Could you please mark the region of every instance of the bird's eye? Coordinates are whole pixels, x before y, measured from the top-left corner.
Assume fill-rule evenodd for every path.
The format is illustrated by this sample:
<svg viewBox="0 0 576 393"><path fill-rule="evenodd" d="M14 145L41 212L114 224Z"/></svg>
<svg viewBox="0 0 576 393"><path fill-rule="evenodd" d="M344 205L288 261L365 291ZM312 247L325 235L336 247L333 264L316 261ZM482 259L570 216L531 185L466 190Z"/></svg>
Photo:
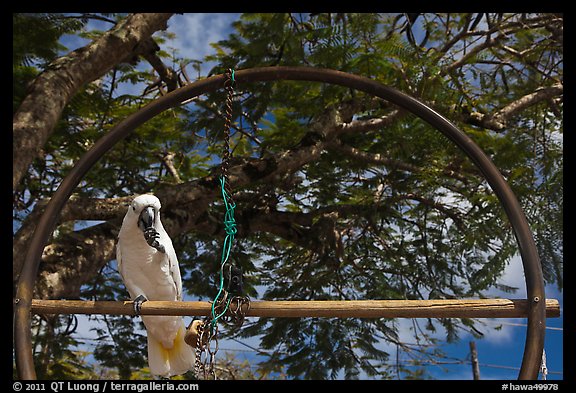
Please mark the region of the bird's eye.
<svg viewBox="0 0 576 393"><path fill-rule="evenodd" d="M136 212L136 207L134 206L132 206L134 212L135 210Z"/></svg>

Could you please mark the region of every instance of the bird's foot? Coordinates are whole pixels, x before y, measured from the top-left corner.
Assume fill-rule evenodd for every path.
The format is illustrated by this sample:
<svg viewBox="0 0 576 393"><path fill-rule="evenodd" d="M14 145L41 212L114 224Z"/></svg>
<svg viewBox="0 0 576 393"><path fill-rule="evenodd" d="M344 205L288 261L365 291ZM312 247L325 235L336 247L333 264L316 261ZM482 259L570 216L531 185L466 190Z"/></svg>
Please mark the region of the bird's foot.
<svg viewBox="0 0 576 393"><path fill-rule="evenodd" d="M158 240L160 235L159 234L153 227L149 227L151 228L147 228L144 232L144 236L147 243L152 247L163 253L165 253L165 249L163 245L162 246Z"/></svg>
<svg viewBox="0 0 576 393"><path fill-rule="evenodd" d="M140 295L134 299L133 303L134 311L135 315L140 315L141 309L142 304L148 300L144 295Z"/></svg>

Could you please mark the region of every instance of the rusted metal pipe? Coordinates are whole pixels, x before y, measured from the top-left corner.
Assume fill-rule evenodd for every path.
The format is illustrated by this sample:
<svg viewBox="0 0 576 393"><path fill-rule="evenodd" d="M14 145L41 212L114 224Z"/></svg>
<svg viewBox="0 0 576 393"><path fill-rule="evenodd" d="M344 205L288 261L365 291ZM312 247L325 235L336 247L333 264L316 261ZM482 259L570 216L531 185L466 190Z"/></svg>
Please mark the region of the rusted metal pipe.
<svg viewBox="0 0 576 393"><path fill-rule="evenodd" d="M299 80L334 84L365 92L389 101L423 119L455 143L477 166L499 199L510 222L517 240L525 274L527 296L530 301L528 313L528 324L525 347L519 379L537 379L544 344L545 320L545 292L541 266L536 246L526 218L518 201L511 189L496 167L481 149L469 137L441 115L421 102L395 89L363 77L329 69L302 67L266 67L235 71L236 84L282 80ZM33 289L43 249L55 227L60 213L73 191L90 168L119 141L143 123L167 109L174 107L186 100L224 87L225 75L218 75L191 83L153 101L124 120L96 142L92 148L79 160L55 192L39 222L31 240L19 279L14 305L14 340L17 370L21 379L36 379L36 374L33 366L30 313Z"/></svg>

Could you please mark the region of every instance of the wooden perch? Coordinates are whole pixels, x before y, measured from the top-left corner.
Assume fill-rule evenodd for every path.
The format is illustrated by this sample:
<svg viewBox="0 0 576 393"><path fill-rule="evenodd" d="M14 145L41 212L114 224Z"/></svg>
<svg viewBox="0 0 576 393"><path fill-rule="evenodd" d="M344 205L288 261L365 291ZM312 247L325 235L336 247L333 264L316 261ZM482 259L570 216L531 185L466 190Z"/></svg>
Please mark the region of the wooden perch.
<svg viewBox="0 0 576 393"><path fill-rule="evenodd" d="M246 317L302 317L371 318L519 318L528 317L528 299L442 299L440 300L361 300L339 301L326 300L316 301L251 301L250 309L246 313ZM95 314L134 315L132 302L60 300L45 300L33 299L31 309L33 313L42 314ZM211 302L203 301L146 301L141 308L141 315L209 316L211 311ZM546 299L546 318L560 317L559 301L555 299Z"/></svg>

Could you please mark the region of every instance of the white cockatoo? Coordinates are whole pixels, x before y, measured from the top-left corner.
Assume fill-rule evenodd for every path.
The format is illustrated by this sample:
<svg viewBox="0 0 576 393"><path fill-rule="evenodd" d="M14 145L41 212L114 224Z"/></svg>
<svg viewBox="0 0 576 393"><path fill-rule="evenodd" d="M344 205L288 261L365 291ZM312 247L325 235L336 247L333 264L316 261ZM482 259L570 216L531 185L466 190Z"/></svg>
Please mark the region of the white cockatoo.
<svg viewBox="0 0 576 393"><path fill-rule="evenodd" d="M165 230L160 219L161 203L155 195L146 194L136 197L131 203L125 216L118 236L117 251L118 269L133 301L135 313L139 316L142 303L148 300L182 301L182 284L178 261L172 242ZM193 350L184 340L186 329L183 316L141 316L147 331L148 345L148 362L152 374L166 378L184 373L193 368L195 362Z"/></svg>

